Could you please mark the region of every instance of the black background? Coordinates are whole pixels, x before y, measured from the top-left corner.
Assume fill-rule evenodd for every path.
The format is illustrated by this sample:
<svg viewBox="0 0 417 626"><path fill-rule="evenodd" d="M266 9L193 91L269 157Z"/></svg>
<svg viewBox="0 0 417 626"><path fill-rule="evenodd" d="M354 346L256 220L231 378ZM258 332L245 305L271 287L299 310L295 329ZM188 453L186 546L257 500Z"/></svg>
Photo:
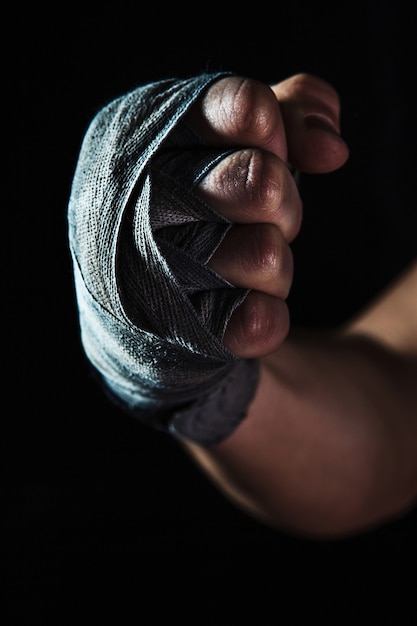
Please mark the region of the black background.
<svg viewBox="0 0 417 626"><path fill-rule="evenodd" d="M343 614L371 620L392 610L397 613L396 625L412 623L415 589L417 515L415 510L362 535L335 541L316 541L268 529L247 517L222 496L171 439L145 428L111 406L91 377L80 346L66 230L66 207L81 140L94 113L111 99L145 82L171 76L186 77L204 70L230 70L272 83L304 70L328 79L342 95L342 132L351 149L350 161L338 173L301 179L305 217L302 231L294 243L295 279L289 301L293 323L319 327L339 324L362 306L415 257L417 224L415 196L415 51L416 27L414 2L335 3L331 2L278 2L256 6L147 7L119 2L86 11L86 4L25 8L6 20L4 30L10 29L11 82L3 94L13 137L11 153L12 200L4 203L3 275L7 289L3 303L5 340L1 454L3 467L1 551L6 576L5 595L6 624L43 624L51 617L56 624L90 622L96 624L107 616L112 623L164 624L169 619L181 623L224 625L303 624L302 615L339 625Z"/></svg>

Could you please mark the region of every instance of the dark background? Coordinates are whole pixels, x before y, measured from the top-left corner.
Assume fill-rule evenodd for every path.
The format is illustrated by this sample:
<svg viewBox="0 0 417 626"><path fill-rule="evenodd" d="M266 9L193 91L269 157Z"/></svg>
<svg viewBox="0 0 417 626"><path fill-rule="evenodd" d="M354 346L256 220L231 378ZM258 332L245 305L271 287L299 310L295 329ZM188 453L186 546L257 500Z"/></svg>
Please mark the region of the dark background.
<svg viewBox="0 0 417 626"><path fill-rule="evenodd" d="M415 510L362 535L335 541L315 541L270 530L245 516L221 495L172 440L137 423L111 406L91 377L80 345L66 230L66 207L81 140L94 113L110 100L140 84L170 76L186 77L205 70L230 70L272 83L304 70L331 81L342 97L342 131L352 153L343 170L324 176L301 178L305 217L302 231L294 243L295 279L289 301L293 323L309 326L333 326L350 317L416 256L417 217L415 197L415 128L416 26L414 2L333 3L329 2L277 2L247 7L222 4L185 9L118 3L87 11L84 4L26 7L4 22L12 37L13 76L4 96L13 137L10 159L13 201L4 204L3 274L7 289L3 305L6 350L1 455L3 469L1 554L6 576L4 611L10 624L79 623L82 617L95 624L107 616L112 623L165 624L168 618L181 623L222 625L300 623L301 615L338 625L340 615L361 616L369 621L392 610L398 615L395 624L411 624L414 615L417 515Z"/></svg>

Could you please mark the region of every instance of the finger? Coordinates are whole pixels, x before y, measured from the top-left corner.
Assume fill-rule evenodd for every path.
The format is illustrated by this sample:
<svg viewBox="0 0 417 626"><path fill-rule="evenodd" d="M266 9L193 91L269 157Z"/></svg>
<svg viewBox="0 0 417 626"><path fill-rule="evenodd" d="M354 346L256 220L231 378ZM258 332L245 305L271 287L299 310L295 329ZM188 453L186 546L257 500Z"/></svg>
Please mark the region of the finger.
<svg viewBox="0 0 417 626"><path fill-rule="evenodd" d="M287 135L288 161L298 170L308 173L322 173L334 171L342 166L348 158L349 154L348 147L340 135L340 100L337 92L330 84L323 80L308 74L298 74L273 86L272 89L278 100Z"/></svg>
<svg viewBox="0 0 417 626"><path fill-rule="evenodd" d="M279 106L275 95L269 86L257 80L240 77L228 77L219 80L210 87L202 98L197 101L188 114L188 121L204 140L213 145L223 146L256 147L273 152L283 160L287 161L286 137Z"/></svg>
<svg viewBox="0 0 417 626"><path fill-rule="evenodd" d="M248 225L233 225L221 244L212 257L208 265L237 288L252 289L285 299L288 295L293 277L293 259L291 250L279 229L269 224L260 224Z"/></svg>
<svg viewBox="0 0 417 626"><path fill-rule="evenodd" d="M237 356L244 359L259 358L273 352L278 349L285 339L289 330L289 315L288 308L284 300L255 291L251 291L244 302L236 309L231 318L226 329L223 340L225 345Z"/></svg>
<svg viewBox="0 0 417 626"><path fill-rule="evenodd" d="M221 161L200 183L196 191L214 210L234 223L269 223L278 227L287 241L291 241L299 231L302 217L302 204L294 178L285 164L272 153L250 148L243 150L238 150Z"/></svg>

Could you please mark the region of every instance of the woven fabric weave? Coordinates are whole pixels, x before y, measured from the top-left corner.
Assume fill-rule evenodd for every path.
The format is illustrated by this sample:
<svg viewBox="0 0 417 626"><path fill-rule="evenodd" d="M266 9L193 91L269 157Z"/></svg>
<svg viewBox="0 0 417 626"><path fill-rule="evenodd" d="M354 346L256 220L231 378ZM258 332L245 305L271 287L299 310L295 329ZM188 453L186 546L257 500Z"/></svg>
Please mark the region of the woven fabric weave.
<svg viewBox="0 0 417 626"><path fill-rule="evenodd" d="M252 393L255 385L254 368L248 363L243 364L221 343L225 328L234 310L242 303L248 292L233 286L208 267L207 263L231 226L229 222L214 211L194 193L195 186L207 172L233 150L215 150L205 145L183 121L185 113L206 87L226 74L215 73L182 80L164 80L139 87L105 106L91 122L82 145L74 176L68 211L69 241L73 262L82 344L88 358L111 391L130 409L147 419L161 412L192 404L195 400L214 393L229 379L236 379L232 371L250 371ZM246 388L244 398L236 401L237 413L242 416L248 401Z"/></svg>

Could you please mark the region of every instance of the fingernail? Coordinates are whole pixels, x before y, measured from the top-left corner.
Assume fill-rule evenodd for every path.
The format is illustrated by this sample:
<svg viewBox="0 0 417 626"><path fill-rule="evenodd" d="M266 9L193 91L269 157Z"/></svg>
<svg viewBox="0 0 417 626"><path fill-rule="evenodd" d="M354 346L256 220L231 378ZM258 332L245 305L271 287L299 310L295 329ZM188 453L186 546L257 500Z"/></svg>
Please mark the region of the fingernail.
<svg viewBox="0 0 417 626"><path fill-rule="evenodd" d="M335 133L340 136L340 130L338 124L332 119L328 116L320 113L309 113L305 118L305 124L308 129L315 130L321 130L335 134Z"/></svg>

